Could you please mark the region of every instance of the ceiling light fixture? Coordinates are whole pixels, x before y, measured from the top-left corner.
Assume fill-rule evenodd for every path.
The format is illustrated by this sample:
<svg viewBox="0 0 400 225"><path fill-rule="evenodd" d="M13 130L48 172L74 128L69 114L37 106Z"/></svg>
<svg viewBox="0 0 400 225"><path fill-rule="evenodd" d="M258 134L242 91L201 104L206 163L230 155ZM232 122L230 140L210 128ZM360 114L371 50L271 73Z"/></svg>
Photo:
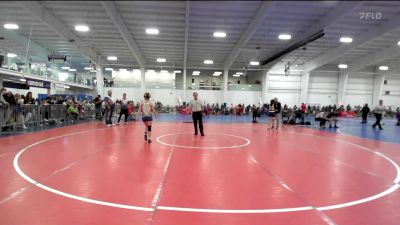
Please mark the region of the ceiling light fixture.
<svg viewBox="0 0 400 225"><path fill-rule="evenodd" d="M289 34L281 34L277 37L281 40L290 40L291 39L291 35Z"/></svg>
<svg viewBox="0 0 400 225"><path fill-rule="evenodd" d="M238 74L233 74L233 77L240 77L240 75Z"/></svg>
<svg viewBox="0 0 400 225"><path fill-rule="evenodd" d="M72 72L76 72L78 70L74 69L71 69L70 67L69 71Z"/></svg>
<svg viewBox="0 0 400 225"><path fill-rule="evenodd" d="M162 70L159 72L164 73L168 73L168 71L166 70Z"/></svg>
<svg viewBox="0 0 400 225"><path fill-rule="evenodd" d="M9 58L13 58L17 57L17 54L12 53L8 53L7 56Z"/></svg>
<svg viewBox="0 0 400 225"><path fill-rule="evenodd" d="M389 67L387 66L381 66L380 65L379 70L385 71L389 69Z"/></svg>
<svg viewBox="0 0 400 225"><path fill-rule="evenodd" d="M116 61L117 59L117 57L115 56L108 56L107 59L111 61Z"/></svg>
<svg viewBox="0 0 400 225"><path fill-rule="evenodd" d="M226 37L226 33L224 32L216 31L218 32L214 32L213 35L214 37L219 38L225 38Z"/></svg>
<svg viewBox="0 0 400 225"><path fill-rule="evenodd" d="M215 71L213 74L214 76L218 76L222 74L222 72Z"/></svg>
<svg viewBox="0 0 400 225"><path fill-rule="evenodd" d="M159 30L156 28L147 28L146 31L146 33L151 35L155 35L159 34Z"/></svg>
<svg viewBox="0 0 400 225"><path fill-rule="evenodd" d="M341 37L340 40L340 42L345 43L350 43L354 40L350 37Z"/></svg>
<svg viewBox="0 0 400 225"><path fill-rule="evenodd" d="M91 67L84 67L85 70L93 70L93 68Z"/></svg>
<svg viewBox="0 0 400 225"><path fill-rule="evenodd" d="M124 68L120 68L119 71L126 71L128 70Z"/></svg>
<svg viewBox="0 0 400 225"><path fill-rule="evenodd" d="M179 70L175 70L174 73L181 73L181 71Z"/></svg>
<svg viewBox="0 0 400 225"><path fill-rule="evenodd" d="M166 59L164 58L157 58L157 62L166 62Z"/></svg>
<svg viewBox="0 0 400 225"><path fill-rule="evenodd" d="M22 78L21 77L20 81L25 82L26 82L26 79Z"/></svg>
<svg viewBox="0 0 400 225"><path fill-rule="evenodd" d="M9 23L8 24L4 24L4 26L2 26L6 29L9 29L14 30L19 29L19 26L17 24Z"/></svg>
<svg viewBox="0 0 400 225"><path fill-rule="evenodd" d="M76 25L75 28L76 31L83 32L88 32L90 30L88 26L86 25Z"/></svg>
<svg viewBox="0 0 400 225"><path fill-rule="evenodd" d="M345 69L349 67L345 64L340 64L339 63L338 68L343 69Z"/></svg>
<svg viewBox="0 0 400 225"><path fill-rule="evenodd" d="M251 61L250 64L251 65L255 66L260 64L259 63L258 61Z"/></svg>
<svg viewBox="0 0 400 225"><path fill-rule="evenodd" d="M113 68L105 68L106 71L113 71Z"/></svg>
<svg viewBox="0 0 400 225"><path fill-rule="evenodd" d="M204 60L204 64L213 64L213 61L211 60Z"/></svg>
<svg viewBox="0 0 400 225"><path fill-rule="evenodd" d="M68 70L71 68L68 66L62 66L61 69Z"/></svg>
<svg viewBox="0 0 400 225"><path fill-rule="evenodd" d="M236 74L241 75L245 74L242 72L236 72Z"/></svg>

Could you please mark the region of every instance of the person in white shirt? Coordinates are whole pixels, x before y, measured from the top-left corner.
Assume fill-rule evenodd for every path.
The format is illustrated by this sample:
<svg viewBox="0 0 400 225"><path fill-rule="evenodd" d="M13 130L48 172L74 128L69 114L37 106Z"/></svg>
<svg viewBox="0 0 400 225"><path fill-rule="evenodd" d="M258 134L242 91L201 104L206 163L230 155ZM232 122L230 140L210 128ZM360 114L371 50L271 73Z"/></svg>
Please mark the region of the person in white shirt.
<svg viewBox="0 0 400 225"><path fill-rule="evenodd" d="M114 109L115 105L114 101L112 97L112 92L113 91L109 90L106 97L104 99L105 107L106 125L108 126L115 125L112 122L112 116Z"/></svg>
<svg viewBox="0 0 400 225"><path fill-rule="evenodd" d="M383 100L379 100L379 105L375 106L374 110L373 111L376 118L376 122L371 126L374 128L378 125L379 129L382 130L383 130L383 129L380 123L383 115L385 111L385 107L383 105Z"/></svg>
<svg viewBox="0 0 400 225"><path fill-rule="evenodd" d="M189 104L190 109L192 113L192 117L193 119L195 132L194 135L198 135L198 129L199 127L200 131L201 136L204 136L204 132L202 119L202 115L203 105L202 101L198 99L198 94L199 93L195 92L193 94L194 99L191 100ZM199 125L197 128L197 124L199 124Z"/></svg>
<svg viewBox="0 0 400 225"><path fill-rule="evenodd" d="M142 102L139 106L138 116L141 115L142 115L142 120L145 126L145 131L144 138L146 142L150 143L152 142L151 140L152 122L153 118L152 117L155 112L154 104L150 102L150 97L151 97L150 93L147 93L147 91L144 95L144 102Z"/></svg>

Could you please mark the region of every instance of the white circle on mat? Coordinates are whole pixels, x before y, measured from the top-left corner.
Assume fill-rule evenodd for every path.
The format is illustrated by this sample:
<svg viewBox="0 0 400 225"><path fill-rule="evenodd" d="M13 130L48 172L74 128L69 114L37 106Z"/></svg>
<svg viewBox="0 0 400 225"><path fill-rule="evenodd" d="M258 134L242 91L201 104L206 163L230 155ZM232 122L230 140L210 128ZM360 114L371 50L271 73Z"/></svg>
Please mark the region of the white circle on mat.
<svg viewBox="0 0 400 225"><path fill-rule="evenodd" d="M19 159L23 153L32 147L46 142L52 140L64 137L101 130L101 129L87 131L67 134L65 135L49 138L32 144L19 151L14 158L13 162L14 168L19 175L25 180L42 189L61 196L89 203L112 207L140 211L153 211L156 209L160 210L205 213L219 213L242 214L274 213L279 213L300 211L315 210L324 211L348 207L361 204L381 198L394 192L400 187L400 166L390 158L383 154L350 142L312 134L305 134L297 132L291 132L299 135L310 136L348 144L359 148L377 155L388 161L395 169L397 174L391 186L387 189L375 195L353 201L338 204L316 207L310 206L306 206L290 208L280 208L258 209L218 209L196 208L189 208L169 206L157 206L154 208L131 205L120 204L83 197L64 192L58 190L40 183L27 175L21 169L19 165Z"/></svg>
<svg viewBox="0 0 400 225"><path fill-rule="evenodd" d="M240 148L246 146L250 144L250 140L246 138L239 136L230 134L220 133L205 133L208 135L220 135L237 138L244 140L244 143L240 145L226 146L189 146L181 145L171 144L161 141L161 139L169 136L186 134L194 135L191 133L172 133L170 134L162 135L156 138L158 139L155 140L161 144L166 145L172 147L188 148L197 149L225 149ZM198 138L206 138L201 136Z"/></svg>

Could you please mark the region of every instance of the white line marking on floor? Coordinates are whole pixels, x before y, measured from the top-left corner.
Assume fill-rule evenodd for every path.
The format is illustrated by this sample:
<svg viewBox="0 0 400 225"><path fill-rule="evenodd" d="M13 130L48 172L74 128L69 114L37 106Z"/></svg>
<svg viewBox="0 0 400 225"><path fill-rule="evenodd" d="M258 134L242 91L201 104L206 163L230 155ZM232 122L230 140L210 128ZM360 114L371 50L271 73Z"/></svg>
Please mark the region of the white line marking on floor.
<svg viewBox="0 0 400 225"><path fill-rule="evenodd" d="M201 149L213 150L220 149L225 149L240 148L246 146L250 144L250 140L246 138L239 136L230 134L220 133L205 133L208 135L221 135L233 137L245 140L245 143L241 145L227 146L216 147L212 146L188 146L169 144L162 141L160 140L163 138L169 136L176 135L187 134L194 135L191 133L170 133L172 134L167 134L157 137L156 141L160 143L161 144L166 145L172 147L184 148ZM198 137L201 138L205 138L203 137Z"/></svg>
<svg viewBox="0 0 400 225"><path fill-rule="evenodd" d="M39 183L25 174L20 168L18 164L18 161L23 152L34 146L38 145L47 141L63 137L75 135L99 130L108 129L104 128L102 129L97 129L88 131L73 133L46 139L43 140L30 145L18 152L13 161L14 167L18 174L26 180L40 188L59 195L69 198L85 202L101 205L119 208L142 211L147 211L152 212L155 208L142 207L131 205L127 205L108 202L91 199L74 195L57 190ZM367 151L374 153L390 162L394 167L397 173L394 183L390 188L382 192L372 196L358 200L340 204L318 207L316 209L323 211L353 206L375 200L390 194L397 190L400 186L398 183L400 182L400 168L398 164L383 154L353 143L337 139L317 135L300 133L301 132L288 132L302 135L318 137L321 138L344 143L355 146ZM235 213L239 214L254 213L271 213L292 212L299 211L314 210L314 208L310 206L290 208L264 209L240 209L236 210L228 209L216 209L194 208L175 207L167 206L157 206L156 209L174 211L194 212L213 213Z"/></svg>

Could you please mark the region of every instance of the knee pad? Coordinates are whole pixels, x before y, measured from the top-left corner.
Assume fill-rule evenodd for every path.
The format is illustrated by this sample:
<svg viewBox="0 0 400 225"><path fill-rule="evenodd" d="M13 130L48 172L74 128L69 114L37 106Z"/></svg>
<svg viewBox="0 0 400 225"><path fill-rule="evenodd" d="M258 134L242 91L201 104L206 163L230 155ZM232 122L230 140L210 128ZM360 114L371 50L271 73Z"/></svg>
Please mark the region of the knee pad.
<svg viewBox="0 0 400 225"><path fill-rule="evenodd" d="M147 131L150 132L151 132L151 126L147 126Z"/></svg>

